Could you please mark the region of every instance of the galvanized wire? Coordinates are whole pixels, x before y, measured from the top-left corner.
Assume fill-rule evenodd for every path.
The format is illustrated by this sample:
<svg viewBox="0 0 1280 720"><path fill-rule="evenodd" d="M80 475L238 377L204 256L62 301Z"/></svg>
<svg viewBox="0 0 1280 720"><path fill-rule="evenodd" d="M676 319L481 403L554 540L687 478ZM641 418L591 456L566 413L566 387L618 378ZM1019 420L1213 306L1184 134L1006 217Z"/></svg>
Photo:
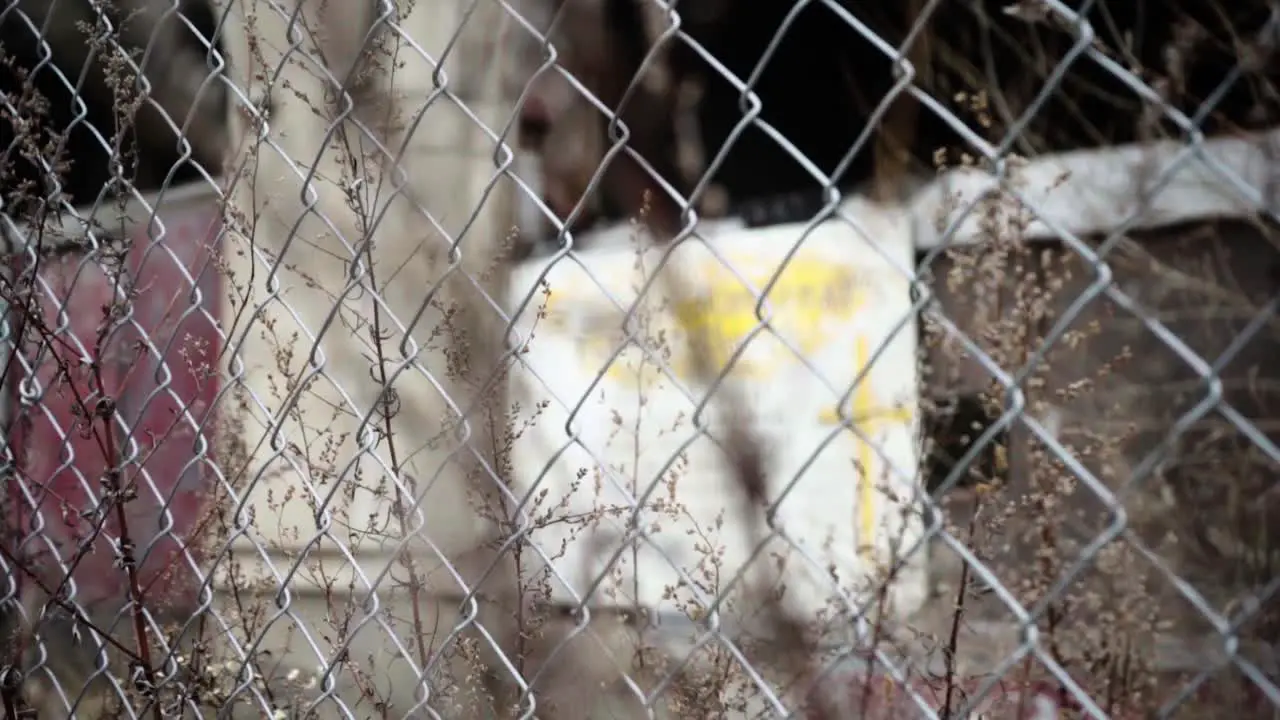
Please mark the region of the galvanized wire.
<svg viewBox="0 0 1280 720"><path fill-rule="evenodd" d="M749 77L737 77L681 23L697 9L643 2L649 54L639 63L649 73L678 46L722 75L741 94L733 140L748 128L765 133L812 176L821 211L786 225L747 229L738 219L700 217L730 145L709 153L688 198L630 143L633 127L614 109L645 97L641 71L620 87L571 72L589 43L573 44L603 4L379 2L350 9L304 1L236 0L218 10L223 43L203 46L232 103L227 166L138 188L123 163L111 167L119 195L72 205L57 196L44 217L5 203L3 461L8 490L1 601L10 631L0 703L8 714L29 705L53 717L1056 717L1067 706L1091 718L1221 707L1225 692L1248 714L1280 711L1280 661L1274 656L1277 579L1265 529L1215 513L1237 507L1226 462L1280 467L1273 412L1243 406L1267 394L1268 373L1240 365L1276 346L1276 282L1236 295L1225 342L1192 335L1161 305L1170 275L1157 275L1150 235L1227 219L1264 227L1279 220L1270 158L1277 132L1207 138L1200 126L1244 70L1227 72L1219 93L1186 112L1102 50L1089 10L1051 0L1020 4L1075 40L1020 118L996 141L982 136L922 84L911 46L940 2L926 3L906 39L885 39L846 2L819 5L877 49L895 73L891 89L832 173L763 119L759 82L781 41L793 30L783 22ZM679 231L639 223L583 233L586 199L559 216L546 199L564 156L538 162L517 152L518 110L546 82L561 84L577 111L604 113L580 195L609 191L610 169L630 160L676 201ZM1181 130L1184 139L1016 158L1012 152L1073 65L1095 63ZM873 152L875 126L897 101L939 116L962 140L973 163L925 180L905 201L870 201L839 179L856 157ZM1103 455L1072 432L1151 419L1138 404L1112 406L1124 388L1087 375L1114 361L1096 354L1082 330L1140 327L1146 355L1166 354L1191 394L1169 402L1150 441L1121 460ZM1262 564L1239 588L1174 555L1157 521L1187 510L1169 470L1212 422L1235 454L1221 461L1221 493L1193 508L1224 565ZM979 377L986 420L927 491L932 380L924 367L957 362ZM980 272L1025 294L1024 277L1042 284L1013 312L1037 328L1016 337L990 317ZM93 74L56 66L59 49L46 43L39 69L89 99ZM975 526L1032 523L1030 556L1014 537L975 543ZM516 217L527 235L541 221L557 240L529 257L515 258ZM1202 271L1164 267L1181 289L1226 281ZM120 61L145 77L148 60L119 45ZM3 10L6 33L26 20L26 2ZM0 101L9 119L33 114L9 94ZM1143 604L1140 628L1109 604ZM1274 482L1243 504L1274 507ZM1234 241L1224 233L1204 241L1229 256ZM1233 267L1278 263L1273 249ZM1035 275L1054 261L1071 266L1066 276ZM1054 490L1016 488L1049 474ZM971 521L950 504L959 496L975 508ZM119 153L117 139L95 132L101 147Z"/></svg>

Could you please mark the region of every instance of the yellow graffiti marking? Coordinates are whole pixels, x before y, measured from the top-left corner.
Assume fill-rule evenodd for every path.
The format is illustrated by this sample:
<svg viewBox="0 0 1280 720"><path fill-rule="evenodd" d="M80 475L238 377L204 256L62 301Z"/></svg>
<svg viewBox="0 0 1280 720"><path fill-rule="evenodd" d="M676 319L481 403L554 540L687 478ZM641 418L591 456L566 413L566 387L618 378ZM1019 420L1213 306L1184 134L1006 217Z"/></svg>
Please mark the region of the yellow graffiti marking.
<svg viewBox="0 0 1280 720"><path fill-rule="evenodd" d="M856 312L861 303L856 290L857 279L849 268L813 260L794 260L769 290L763 314L772 329L806 355L817 352L826 342L831 321L846 320ZM706 289L701 297L675 304L671 312L681 333L697 334L708 339L714 354L710 360L713 367L725 367L744 342L752 339L752 334L762 323L756 312L759 297L718 263L710 263L699 270ZM768 361L758 356L742 358L734 368L734 375L758 380L776 373L787 359L785 351L769 354ZM764 288L772 277L772 270L764 268L746 275L754 286Z"/></svg>
<svg viewBox="0 0 1280 720"><path fill-rule="evenodd" d="M559 331L572 331L586 364L603 364L625 343L629 345L606 370L606 376L617 381L636 381L640 366L656 364L652 360L634 357L643 345L680 379L690 379L694 367L687 336L695 332L709 341L711 366L724 369L744 342L752 342L751 351L740 356L731 369L735 378L762 380L774 375L795 358L770 336L774 332L806 356L819 351L827 342L833 323L851 318L863 303L855 270L826 259L797 257L791 261L768 292L763 314L769 327L753 335L762 322L755 316L759 297L715 258L695 264L691 271L697 279L698 297L653 308L651 316L638 318L641 327L631 339L622 333L622 313L590 318L580 311L574 312L587 327L572 328L559 309L586 300L570 289L553 291L546 309L549 325ZM735 266L746 268L741 276L758 289L767 286L776 268L735 262Z"/></svg>
<svg viewBox="0 0 1280 720"><path fill-rule="evenodd" d="M858 490L859 504L858 515L859 555L864 557L873 549L875 539L876 495L873 480L872 464L875 458L872 446L861 437L855 436L857 461L860 469ZM879 406L873 392L869 376L865 376L854 389L851 399L851 411L847 416L850 423L867 435L873 435L881 426L910 422L914 413L908 407L892 407L886 408ZM868 338L860 335L855 341L854 375L862 373L869 359ZM834 425L844 423L837 408L829 408L820 415L819 422L825 425Z"/></svg>

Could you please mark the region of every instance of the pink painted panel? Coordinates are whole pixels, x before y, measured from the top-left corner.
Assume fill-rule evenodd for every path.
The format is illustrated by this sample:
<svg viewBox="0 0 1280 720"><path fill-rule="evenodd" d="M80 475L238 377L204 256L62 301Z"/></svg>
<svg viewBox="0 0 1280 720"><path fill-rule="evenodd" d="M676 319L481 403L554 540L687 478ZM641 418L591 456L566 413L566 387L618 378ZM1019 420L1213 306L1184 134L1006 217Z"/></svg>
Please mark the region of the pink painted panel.
<svg viewBox="0 0 1280 720"><path fill-rule="evenodd" d="M58 585L68 565L74 564L75 599L86 606L105 602L118 608L127 596L128 578L114 549L125 527L137 561L139 585L149 606L192 603L199 579L189 562L197 559L192 540L209 533L208 501L214 488L211 411L219 389L217 366L221 343L216 327L222 279L213 260L222 220L215 195L164 202L156 225L135 229L120 286L132 300L132 313L110 334L102 332L116 290L100 266L77 255L41 260L39 306L46 330L28 322L21 351L34 372L16 362L10 378L18 404L11 436L18 456L18 482L11 490L11 516L20 530L8 540L18 556L36 568L44 584ZM106 470L114 464L124 469L120 483L127 490L124 503L103 502ZM101 407L99 386L116 401L111 433L95 408Z"/></svg>

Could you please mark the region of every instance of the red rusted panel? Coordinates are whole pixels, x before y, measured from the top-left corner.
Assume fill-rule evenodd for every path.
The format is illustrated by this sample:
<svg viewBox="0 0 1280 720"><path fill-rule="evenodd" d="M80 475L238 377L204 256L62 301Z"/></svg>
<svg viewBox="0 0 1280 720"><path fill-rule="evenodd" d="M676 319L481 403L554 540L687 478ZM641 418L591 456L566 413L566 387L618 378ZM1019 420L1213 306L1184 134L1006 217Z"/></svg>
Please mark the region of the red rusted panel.
<svg viewBox="0 0 1280 720"><path fill-rule="evenodd" d="M222 221L215 195L164 202L157 224L135 228L120 288L130 296L132 312L119 327L103 338L104 319L117 289L99 264L77 255L41 261L39 303L48 332L28 323L21 352L29 367L15 365L12 385L20 399L22 378L34 375L43 394L17 409L12 433L20 470L11 497L19 529L9 546L38 569L43 583L58 583L64 571L57 563L74 563L75 600L87 606L105 602L118 608L127 596L128 576L118 565L115 545L122 535L117 504L102 502L112 455L124 469L121 484L137 494L123 503L123 517L138 563L139 585L149 606L183 604L193 600L198 578L184 554L193 539L209 532L206 507L215 483L211 457L212 430L210 412L218 392L217 362L222 345L216 328L221 278L213 259ZM91 417L99 399L99 383L114 400L117 413L108 434L102 417ZM99 507L107 508L105 521L92 514Z"/></svg>

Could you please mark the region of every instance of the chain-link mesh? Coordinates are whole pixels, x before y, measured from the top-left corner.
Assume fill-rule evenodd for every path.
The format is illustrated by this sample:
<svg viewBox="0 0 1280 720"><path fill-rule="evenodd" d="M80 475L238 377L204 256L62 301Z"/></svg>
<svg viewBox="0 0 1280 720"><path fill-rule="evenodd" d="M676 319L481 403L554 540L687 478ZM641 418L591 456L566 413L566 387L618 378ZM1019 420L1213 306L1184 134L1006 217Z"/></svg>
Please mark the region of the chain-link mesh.
<svg viewBox="0 0 1280 720"><path fill-rule="evenodd" d="M1001 2L685 2L610 0L351 2L308 0L13 0L0 13L3 107L5 446L4 653L0 700L5 717L1010 717L1272 716L1279 712L1276 371L1280 254L1275 238L1278 8L1266 2Z"/></svg>

